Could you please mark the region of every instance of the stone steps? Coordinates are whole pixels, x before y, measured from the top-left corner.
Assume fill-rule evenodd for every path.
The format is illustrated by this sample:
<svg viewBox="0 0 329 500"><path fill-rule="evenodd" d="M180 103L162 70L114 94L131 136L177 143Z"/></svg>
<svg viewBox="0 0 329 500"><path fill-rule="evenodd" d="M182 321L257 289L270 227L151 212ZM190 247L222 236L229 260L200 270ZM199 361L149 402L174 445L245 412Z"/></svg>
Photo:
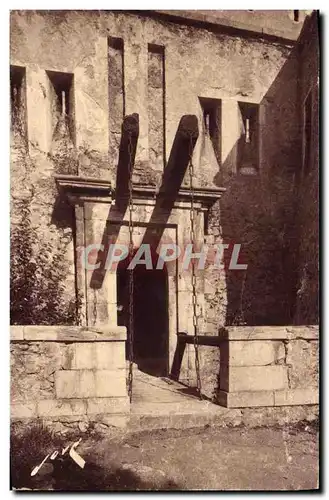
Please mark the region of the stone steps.
<svg viewBox="0 0 329 500"><path fill-rule="evenodd" d="M241 411L224 408L205 400L200 401L196 396L191 389L178 382L169 379L154 377L145 373L136 370L134 375L133 390L133 395L128 426L130 430L137 431L155 429L166 429L170 428L181 429L200 427L207 425L239 425L241 418Z"/></svg>
<svg viewBox="0 0 329 500"><path fill-rule="evenodd" d="M210 403L206 407L200 402L200 407L192 405L185 405L172 403L133 405L131 409L128 428L135 431L158 429L183 429L201 427L208 425L224 427L225 426L236 426L241 424L241 410L234 410L219 407Z"/></svg>

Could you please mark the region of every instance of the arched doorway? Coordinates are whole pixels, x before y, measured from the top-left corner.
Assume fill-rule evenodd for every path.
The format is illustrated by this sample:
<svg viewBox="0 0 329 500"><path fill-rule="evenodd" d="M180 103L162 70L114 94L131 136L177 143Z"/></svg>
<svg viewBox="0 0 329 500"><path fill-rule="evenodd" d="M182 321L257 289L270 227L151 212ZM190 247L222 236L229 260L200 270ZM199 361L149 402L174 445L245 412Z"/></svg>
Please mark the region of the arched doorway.
<svg viewBox="0 0 329 500"><path fill-rule="evenodd" d="M147 269L144 264L137 265L134 270L133 309L134 324L133 359L140 370L155 376L168 376L169 362L168 353L169 349L168 314L168 281L167 270L164 263L163 269L156 269L158 254L153 251L152 256L153 269ZM130 334L129 327L129 309L131 297L129 297L129 273L128 266L131 258L127 258L119 263L117 270L117 293L118 315L118 325L126 325L128 338ZM127 359L129 359L129 342L127 342L126 353Z"/></svg>

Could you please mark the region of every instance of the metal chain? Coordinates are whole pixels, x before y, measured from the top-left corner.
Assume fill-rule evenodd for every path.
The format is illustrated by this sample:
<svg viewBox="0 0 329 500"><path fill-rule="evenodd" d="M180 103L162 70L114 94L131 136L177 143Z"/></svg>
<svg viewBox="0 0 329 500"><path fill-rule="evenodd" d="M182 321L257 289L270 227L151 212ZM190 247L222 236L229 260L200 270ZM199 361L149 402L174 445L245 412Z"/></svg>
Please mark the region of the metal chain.
<svg viewBox="0 0 329 500"><path fill-rule="evenodd" d="M191 278L192 284L192 293L193 327L194 342L195 356L195 365L197 381L197 389L200 399L202 399L201 387L200 364L199 357L198 334L197 298L196 281L195 263L194 259L191 260L192 270ZM194 176L194 167L192 158L193 154L193 139L191 134L190 139L190 147L189 170L190 192L191 201L190 214L190 239L193 246L193 251L195 244L195 219L194 196L193 178Z"/></svg>
<svg viewBox="0 0 329 500"><path fill-rule="evenodd" d="M97 302L96 291L94 288L93 293L93 326L95 326L97 322Z"/></svg>
<svg viewBox="0 0 329 500"><path fill-rule="evenodd" d="M128 338L129 360L128 387L128 393L131 403L132 399L133 371L133 352L134 330L134 303L133 299L134 291L134 278L133 269L129 269L129 319ZM131 135L129 133L128 149L129 163L128 167L129 179L129 249L130 263L132 261L134 248L133 243L133 193L132 170L132 157L133 151Z"/></svg>

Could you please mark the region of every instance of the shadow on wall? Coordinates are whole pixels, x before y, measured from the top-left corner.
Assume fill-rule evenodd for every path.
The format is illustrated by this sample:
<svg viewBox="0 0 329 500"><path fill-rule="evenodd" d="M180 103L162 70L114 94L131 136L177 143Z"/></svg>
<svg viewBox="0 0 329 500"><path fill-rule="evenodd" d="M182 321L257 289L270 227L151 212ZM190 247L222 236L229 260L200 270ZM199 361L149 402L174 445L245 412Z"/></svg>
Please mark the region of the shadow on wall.
<svg viewBox="0 0 329 500"><path fill-rule="evenodd" d="M226 275L227 296L226 325L279 325L294 323L296 297L298 285L298 255L299 239L296 222L297 198L297 175L301 167L297 89L298 61L294 50L267 92L260 105L262 119L259 128L260 141L262 154L258 172L248 175L242 173L236 164L236 160L239 156L239 137L222 165L220 174L215 175L214 182L227 188L226 192L212 216L220 219L223 243L241 243L241 248L239 262L249 265L247 270L227 270Z"/></svg>

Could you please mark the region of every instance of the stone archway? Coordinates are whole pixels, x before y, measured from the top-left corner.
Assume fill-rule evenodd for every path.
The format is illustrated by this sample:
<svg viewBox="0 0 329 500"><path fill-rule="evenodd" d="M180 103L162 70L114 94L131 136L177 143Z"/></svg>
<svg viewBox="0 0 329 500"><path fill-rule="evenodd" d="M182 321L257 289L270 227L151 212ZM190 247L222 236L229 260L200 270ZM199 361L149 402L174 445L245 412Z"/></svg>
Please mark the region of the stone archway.
<svg viewBox="0 0 329 500"><path fill-rule="evenodd" d="M145 265L137 265L134 272L133 311L134 323L133 359L140 370L155 376L167 376L169 371L169 316L168 309L169 305L168 288L168 274L165 264L162 269L155 269L158 258L157 252L152 252L153 269L146 269ZM130 259L126 258L117 267L117 296L118 312L117 325L127 327L128 339L130 334L129 327L129 310L131 297L129 295L129 274L128 267ZM127 342L126 354L129 359L129 342Z"/></svg>

